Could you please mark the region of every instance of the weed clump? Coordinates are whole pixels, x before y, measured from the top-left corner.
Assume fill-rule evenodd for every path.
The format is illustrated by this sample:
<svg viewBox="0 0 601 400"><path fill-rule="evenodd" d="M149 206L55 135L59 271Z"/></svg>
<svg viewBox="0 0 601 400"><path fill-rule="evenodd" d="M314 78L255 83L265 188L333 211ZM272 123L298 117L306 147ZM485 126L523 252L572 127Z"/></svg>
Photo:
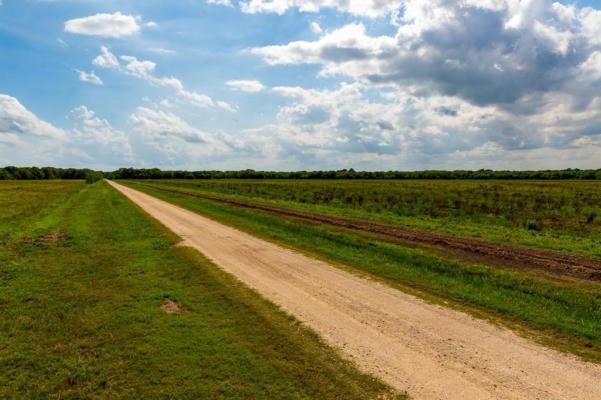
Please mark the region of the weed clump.
<svg viewBox="0 0 601 400"><path fill-rule="evenodd" d="M541 229L541 227L537 220L529 219L524 222L524 227L528 230L536 231L540 231Z"/></svg>

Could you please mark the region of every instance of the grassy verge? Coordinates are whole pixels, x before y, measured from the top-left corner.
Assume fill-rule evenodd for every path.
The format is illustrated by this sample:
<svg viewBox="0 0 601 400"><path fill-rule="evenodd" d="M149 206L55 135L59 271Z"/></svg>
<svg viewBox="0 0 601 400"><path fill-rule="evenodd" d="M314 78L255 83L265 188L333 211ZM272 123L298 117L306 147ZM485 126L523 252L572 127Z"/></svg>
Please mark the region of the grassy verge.
<svg viewBox="0 0 601 400"><path fill-rule="evenodd" d="M411 249L392 244L362 238L349 233L337 232L325 226L301 223L297 220L253 210L238 208L177 194L163 192L134 184L127 183L132 187L262 237L312 254L336 263L343 263L348 266L433 301L444 302L479 316L492 319L534 335L539 340L549 345L578 354L587 359L601 361L601 293L597 284L581 286L575 283L555 282L518 273L505 271L478 265L468 265L440 258L418 249Z"/></svg>
<svg viewBox="0 0 601 400"><path fill-rule="evenodd" d="M61 202L40 202L38 212L29 212L29 224L11 224L12 230L5 235L5 243L0 252L0 398L86 398L301 399L394 398L387 386L369 376L360 373L310 331L212 264L194 250L173 246L177 239L104 182L79 187ZM175 313L167 313L162 307L166 304L175 305Z"/></svg>
<svg viewBox="0 0 601 400"><path fill-rule="evenodd" d="M509 211L504 210L502 215L479 213L472 215L464 214L456 216L435 217L415 211L415 215L401 215L384 208L376 210L356 204L347 204L342 201L325 203L312 202L310 198L301 202L286 200L284 195L272 188L260 193L236 193L237 185L241 185L240 192L250 184L246 182L232 181L216 184L211 181L192 181L150 180L141 182L146 184L163 186L191 192L216 195L226 198L251 201L263 204L283 206L294 209L401 225L419 229L498 242L552 250L585 256L601 258L601 230L592 228L578 231L562 229L558 227L533 230L525 226L517 226L508 219ZM300 181L296 188L289 182L284 182L282 187L297 191L305 188L310 193L319 189L323 190L322 196L340 185L342 191L348 190L347 185L353 188L361 182L329 182L321 183L324 187L312 187L318 183ZM425 187L410 195L427 198L429 192L436 192L443 197L446 190L450 194L450 185L467 185L471 182L427 182ZM518 191L521 197L537 189L534 183L516 182L514 186L523 187ZM366 182L365 185L366 197L370 195L369 188L380 183ZM279 186L277 182L257 183L268 187ZM578 182L571 184L590 185L601 187L598 183ZM552 199L558 203L557 208L569 208L571 213L579 214L568 206L559 207L560 200ZM482 195L483 188L474 187L476 197ZM561 225L562 217L554 214L556 225ZM540 190L543 194L546 187L557 182L546 182ZM535 211L529 210L531 218L534 222L537 216ZM390 182L392 188L406 183ZM565 190L572 193L578 190L577 186ZM408 182L415 187L420 182ZM585 192L594 190L587 186ZM571 220L566 219L566 227Z"/></svg>

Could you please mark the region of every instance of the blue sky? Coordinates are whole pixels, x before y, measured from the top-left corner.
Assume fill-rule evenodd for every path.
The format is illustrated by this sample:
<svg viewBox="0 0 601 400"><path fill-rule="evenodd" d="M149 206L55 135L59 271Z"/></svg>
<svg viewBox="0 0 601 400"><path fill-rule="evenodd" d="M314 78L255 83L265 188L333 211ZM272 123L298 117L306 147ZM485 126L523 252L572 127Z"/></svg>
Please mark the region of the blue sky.
<svg viewBox="0 0 601 400"><path fill-rule="evenodd" d="M1 0L0 11L0 164L89 167L109 170L124 166L199 169L275 169L279 170L352 168L369 170L464 169L597 168L601 167L601 12L597 1L555 3L544 0L351 0L343 2L330 0L148 0L144 1Z"/></svg>

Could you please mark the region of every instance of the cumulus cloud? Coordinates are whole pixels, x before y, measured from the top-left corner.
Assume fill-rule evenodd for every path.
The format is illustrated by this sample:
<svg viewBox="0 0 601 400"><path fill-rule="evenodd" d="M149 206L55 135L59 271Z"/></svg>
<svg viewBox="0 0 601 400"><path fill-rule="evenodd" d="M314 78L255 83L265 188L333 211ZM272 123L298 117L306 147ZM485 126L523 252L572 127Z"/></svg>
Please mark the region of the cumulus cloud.
<svg viewBox="0 0 601 400"><path fill-rule="evenodd" d="M575 88L575 72L598 48L598 29L601 12L590 9L579 10L546 0L535 0L527 2L500 1L493 4L471 1L453 2L445 0L407 0L400 18L402 22L395 36L369 36L363 24L354 23L333 31L314 41L300 41L252 49L252 53L259 55L271 65L315 63L322 66L321 74L325 76L341 75L374 85L413 86L423 94L435 92L445 95L456 96L478 105L512 105L533 95L557 91L581 95ZM542 105L530 100L523 111L532 112Z"/></svg>
<svg viewBox="0 0 601 400"><path fill-rule="evenodd" d="M521 168L553 167L550 159L545 159L543 164L537 164L546 151L553 153L564 151L564 156L579 157L586 153L587 165L591 165L592 156L601 156L601 131L598 127L601 122L601 102L579 113L569 112L567 106L557 99L543 113L517 116L491 105L479 106L456 97L437 94L416 97L409 88L378 92L368 85L356 82L352 84L343 84L336 90L320 90L295 87L277 87L272 90L290 101L279 109L278 123L244 131L244 141L247 146L261 149L265 157L276 155L280 159L294 159L300 165L319 165L324 168L338 168L346 162L373 169L392 168L431 168L433 164L443 168L459 168L470 160L472 166L500 166L503 159L533 156L529 163L520 163ZM589 148L585 153L577 149Z"/></svg>
<svg viewBox="0 0 601 400"><path fill-rule="evenodd" d="M56 143L45 144L38 150L41 154L37 156L55 165L64 165L108 169L115 168L124 164L135 164L135 157L127 135L123 132L113 128L109 122L96 116L94 111L90 110L87 106L82 105L71 110L67 117L74 124L67 132L69 140ZM32 151L32 145L26 145L23 151Z"/></svg>
<svg viewBox="0 0 601 400"><path fill-rule="evenodd" d="M104 145L112 144L116 143L130 151L129 145L124 133L113 128L109 122L96 116L94 111L90 110L87 106L82 105L70 111L69 118L74 121L76 125L73 130L75 138L81 139L89 143L96 143Z"/></svg>
<svg viewBox="0 0 601 400"><path fill-rule="evenodd" d="M172 77L158 77L154 74L156 66L155 62L147 60L140 60L133 56L123 55L118 58L106 47L102 46L100 55L93 60L93 64L102 68L113 69L130 76L136 77L148 82L151 86L172 88L175 92L179 99L193 106L202 108L216 106L231 111L235 110L232 106L222 101L217 102L207 95L185 89L183 84L178 78ZM120 64L119 60L123 61Z"/></svg>
<svg viewBox="0 0 601 400"><path fill-rule="evenodd" d="M359 159L368 154L382 163L394 154L417 163L412 168L429 167L429 162L444 168L444 162L474 161L478 165L501 165L501 160L531 157L545 163L516 163L516 167L553 167L552 158L544 157L545 152L557 155L563 151L563 159L583 157L588 162L601 155L601 33L601 12L590 8L579 8L545 0L484 2L473 0L456 1L440 0L407 0L395 19L399 22L395 35L370 36L362 23L353 23L328 32L316 40L295 42L250 49L270 65L315 64L321 66L319 76L348 78L355 83L343 85L338 90L318 90L293 87L280 87L272 89L292 101L279 109L278 123L252 130L252 138L260 132L272 134L283 152L306 159L311 151L325 153L334 159Z"/></svg>
<svg viewBox="0 0 601 400"><path fill-rule="evenodd" d="M207 0L207 3L210 4L222 5L224 6L233 7L231 0Z"/></svg>
<svg viewBox="0 0 601 400"><path fill-rule="evenodd" d="M135 113L131 114L129 119L135 131L153 139L170 138L177 138L192 143L207 143L209 139L208 135L200 130L193 127L176 115L172 113L143 107L138 107Z"/></svg>
<svg viewBox="0 0 601 400"><path fill-rule="evenodd" d="M276 116L265 125L234 132L214 132L210 134L175 114L180 103L201 107L217 107L234 112L238 108L186 87L180 79L162 73L155 62L130 55L116 56L105 46L93 61L96 71L101 68L140 79L152 86L166 88L174 96L147 107L140 107L128 117L133 135L124 134L83 106L75 109L70 117L76 125L69 135L77 145L72 149L96 158L95 148L116 153L134 139L161 152L160 162L166 159L178 165L199 161L216 168L248 167L286 169L355 167L371 169L466 168L541 168L598 166L601 151L601 11L542 0L460 0L345 0L244 0L237 3L226 0L207 0L207 4L238 5L246 13L318 12L324 8L357 16L355 22L334 29L316 16L309 27L315 35L312 39L250 49L270 66L315 64L319 77L339 79L338 87L328 78L326 90L297 87L292 83L267 91L281 102ZM13 147L23 138L21 121L9 130L4 129L6 108L0 101L0 144ZM261 82L250 80L227 80L226 88L253 93L267 90ZM387 34L371 34L372 21L364 19L384 17L392 24ZM147 52L170 54L159 48L148 48ZM149 25L132 16L139 29ZM92 76L83 71L83 78L92 81Z"/></svg>
<svg viewBox="0 0 601 400"><path fill-rule="evenodd" d="M22 145L23 143L16 134L12 133L4 133L0 132L0 145L13 147Z"/></svg>
<svg viewBox="0 0 601 400"><path fill-rule="evenodd" d="M112 127L109 122L96 116L94 111L90 110L87 106L82 105L71 110L69 117L74 123L74 125L71 135L74 144L79 145L78 148L88 154L94 155L107 161L112 159L116 163L126 161L131 162L134 158L133 150L125 133Z"/></svg>
<svg viewBox="0 0 601 400"><path fill-rule="evenodd" d="M237 107L233 106L226 102L222 101L217 101L216 104L219 107L227 111L232 112L232 113L237 112Z"/></svg>
<svg viewBox="0 0 601 400"><path fill-rule="evenodd" d="M251 49L251 53L262 56L266 62L272 65L284 64L303 64L308 63L323 64L330 68L339 67L340 71L345 68L341 65L353 61L361 61L376 60L383 55L397 50L397 44L394 38L386 36L373 38L365 35L365 28L363 24L351 24L334 31L313 42L301 41L292 42L285 45L275 45Z"/></svg>
<svg viewBox="0 0 601 400"><path fill-rule="evenodd" d="M95 65L101 68L110 69L119 69L120 65L117 59L110 51L106 46L101 46L100 51L101 49L101 54L96 57L92 62Z"/></svg>
<svg viewBox="0 0 601 400"><path fill-rule="evenodd" d="M93 71L88 73L88 72L83 71L79 70L75 70L77 73L80 81L84 82L88 82L97 85L103 85L102 81Z"/></svg>
<svg viewBox="0 0 601 400"><path fill-rule="evenodd" d="M119 12L112 14L101 13L91 16L69 20L65 22L64 29L67 32L76 34L100 36L105 37L118 38L132 35L140 31L139 18L134 16L122 14Z"/></svg>
<svg viewBox="0 0 601 400"><path fill-rule="evenodd" d="M226 85L232 89L247 92L253 93L262 91L266 88L262 83L256 80L231 80L226 82Z"/></svg>
<svg viewBox="0 0 601 400"><path fill-rule="evenodd" d="M139 61L136 57L123 55L119 58L126 63L124 67L127 72L134 76L135 76L147 79L151 77L150 73L151 74L154 70L156 66L156 63L149 61Z"/></svg>
<svg viewBox="0 0 601 400"><path fill-rule="evenodd" d="M349 0L345 1L331 0L252 0L239 2L242 11L249 14L262 13L271 13L282 14L292 8L296 8L302 12L317 12L324 8L332 8L342 12L346 12L356 16L373 17L380 17L391 13L399 9L404 2L401 0Z"/></svg>
<svg viewBox="0 0 601 400"><path fill-rule="evenodd" d="M322 34L323 32L322 28L320 26L317 22L312 22L310 25L311 29L314 34Z"/></svg>
<svg viewBox="0 0 601 400"><path fill-rule="evenodd" d="M0 134L4 135L5 139L8 138L16 139L17 136L26 135L31 135L56 139L66 139L67 135L63 130L55 127L51 124L38 118L38 117L28 110L15 98L4 94L0 94Z"/></svg>
<svg viewBox="0 0 601 400"><path fill-rule="evenodd" d="M40 119L22 105L16 98L6 95L0 95L0 146L12 146L12 151L2 154L5 163L23 162L29 160L34 160L38 163L58 165L77 165L89 167L110 168L134 162L135 158L127 136L124 132L114 129L108 121L97 117L93 111L83 105L73 109L67 117L74 123L72 129L64 130L56 127L47 122Z"/></svg>

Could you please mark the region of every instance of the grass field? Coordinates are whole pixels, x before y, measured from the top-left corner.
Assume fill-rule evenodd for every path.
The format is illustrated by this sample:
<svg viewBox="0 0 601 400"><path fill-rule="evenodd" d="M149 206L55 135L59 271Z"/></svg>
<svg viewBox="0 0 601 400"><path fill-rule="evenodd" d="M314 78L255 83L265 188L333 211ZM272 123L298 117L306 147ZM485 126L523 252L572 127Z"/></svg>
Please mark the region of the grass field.
<svg viewBox="0 0 601 400"><path fill-rule="evenodd" d="M242 180L150 180L145 183L178 188L190 191L289 207L298 209L391 223L461 236L536 247L601 258L601 182L595 181L398 181L290 180L256 181Z"/></svg>
<svg viewBox="0 0 601 400"><path fill-rule="evenodd" d="M150 219L103 181L88 186L80 182L1 182L0 191L0 398L137 398L252 399L265 398L312 399L391 398L389 388L371 377L360 373L308 330L213 265L194 250L175 246L176 238ZM169 304L176 313L168 313L162 308Z"/></svg>
<svg viewBox="0 0 601 400"><path fill-rule="evenodd" d="M578 354L593 360L601 360L601 293L599 283L574 281L558 282L525 274L501 270L481 265L470 265L437 257L425 251L363 238L348 232L341 232L326 226L304 223L293 218L271 215L265 212L239 208L174 193L167 193L140 185L135 182L125 182L130 186L257 235L337 263L345 264L391 284L413 292L427 299L443 303L516 327L549 345Z"/></svg>

